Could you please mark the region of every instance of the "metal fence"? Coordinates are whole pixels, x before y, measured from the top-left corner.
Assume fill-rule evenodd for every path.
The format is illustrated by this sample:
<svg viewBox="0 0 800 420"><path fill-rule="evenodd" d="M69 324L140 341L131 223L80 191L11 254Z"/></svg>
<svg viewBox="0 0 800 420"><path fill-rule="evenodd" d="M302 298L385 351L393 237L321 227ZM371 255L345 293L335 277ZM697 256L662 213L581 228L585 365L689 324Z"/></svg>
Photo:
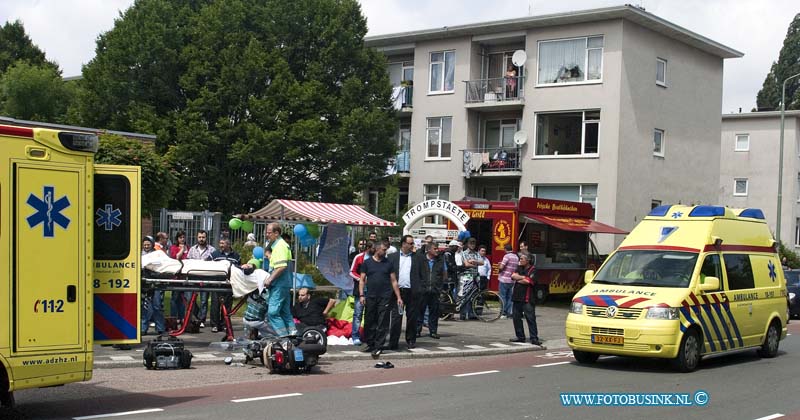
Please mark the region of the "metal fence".
<svg viewBox="0 0 800 420"><path fill-rule="evenodd" d="M175 236L180 230L186 233L187 244L192 245L196 242L197 231L204 230L208 232L208 239L209 243L216 246L216 242L221 238L222 229L227 227L227 220L224 227L221 218L222 214L218 212L203 211L199 212L181 211L162 209L153 218L153 230L167 233L169 238L170 242L174 242Z"/></svg>

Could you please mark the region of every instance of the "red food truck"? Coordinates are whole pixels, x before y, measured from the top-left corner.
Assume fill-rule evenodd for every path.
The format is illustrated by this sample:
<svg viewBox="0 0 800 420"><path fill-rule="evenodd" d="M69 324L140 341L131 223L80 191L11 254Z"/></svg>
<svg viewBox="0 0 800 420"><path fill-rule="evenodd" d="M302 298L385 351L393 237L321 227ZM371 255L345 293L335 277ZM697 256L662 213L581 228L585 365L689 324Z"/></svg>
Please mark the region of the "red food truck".
<svg viewBox="0 0 800 420"><path fill-rule="evenodd" d="M479 245L488 245L487 255L492 264L492 273L489 287L496 291L498 287L498 267L505 254L504 248L508 243L517 252L519 241L525 241L528 245L528 252L535 256L535 265L537 269L537 282L536 295L537 301L542 302L551 294L574 294L584 285L583 278L586 269L596 270L603 261L590 237L590 233L625 234L629 232L593 220L592 204L584 203L523 197L518 202L500 201L454 201L471 217L466 226ZM450 221L447 228L456 229Z"/></svg>

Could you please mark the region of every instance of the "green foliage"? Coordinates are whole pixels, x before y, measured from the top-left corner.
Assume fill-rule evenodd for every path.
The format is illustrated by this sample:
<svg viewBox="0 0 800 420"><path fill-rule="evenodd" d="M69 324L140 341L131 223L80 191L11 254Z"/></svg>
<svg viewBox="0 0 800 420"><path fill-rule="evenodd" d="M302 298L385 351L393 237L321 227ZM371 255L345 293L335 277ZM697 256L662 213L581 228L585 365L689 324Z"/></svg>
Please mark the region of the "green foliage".
<svg viewBox="0 0 800 420"><path fill-rule="evenodd" d="M786 257L788 266L793 269L800 268L800 257L798 254L788 247L782 242L781 242L779 246L779 256L782 262L784 257Z"/></svg>
<svg viewBox="0 0 800 420"><path fill-rule="evenodd" d="M35 66L23 61L19 61L9 67L0 77L0 113L15 118L19 119L61 123L65 122L66 113L73 96L72 88L67 86L61 77L57 69L51 66Z"/></svg>
<svg viewBox="0 0 800 420"><path fill-rule="evenodd" d="M31 40L26 33L21 22L18 20L14 22L6 22L0 29L0 74L5 73L8 68L18 62L23 62L38 67L46 67L58 71L57 65L46 60L45 55Z"/></svg>
<svg viewBox="0 0 800 420"><path fill-rule="evenodd" d="M96 56L84 69L86 93L82 99L87 124L121 130L153 132L158 136L157 150L168 155L186 188L180 188L172 201L172 206L208 208L225 213L247 212L261 207L274 198L352 202L354 192L365 189L376 175L383 172L396 147L391 138L396 125L390 101L391 89L383 55L362 45L367 25L356 0L258 1L232 0L223 2L195 1L139 0L122 15L113 29L99 37Z"/></svg>
<svg viewBox="0 0 800 420"><path fill-rule="evenodd" d="M176 177L167 161L155 151L152 145L114 135L107 134L100 136L100 146L96 156L96 162L101 163L121 165L132 165L141 167L142 188L142 213L146 216L150 215L152 211L162 207L166 207L170 197L174 195L178 186Z"/></svg>
<svg viewBox="0 0 800 420"><path fill-rule="evenodd" d="M773 62L770 70L757 96L757 109L762 110L779 110L783 83L788 77L800 73L800 12L794 18L790 25L777 61ZM786 84L786 109L800 109L800 78L796 78Z"/></svg>

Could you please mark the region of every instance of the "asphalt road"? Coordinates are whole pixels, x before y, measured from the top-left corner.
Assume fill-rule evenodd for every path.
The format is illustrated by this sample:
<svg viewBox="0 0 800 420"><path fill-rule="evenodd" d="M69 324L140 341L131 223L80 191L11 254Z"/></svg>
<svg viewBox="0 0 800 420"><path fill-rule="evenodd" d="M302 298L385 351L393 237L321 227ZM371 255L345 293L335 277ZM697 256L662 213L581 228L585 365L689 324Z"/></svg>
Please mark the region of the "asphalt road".
<svg viewBox="0 0 800 420"><path fill-rule="evenodd" d="M780 355L773 359L761 359L752 352L705 360L697 372L686 374L674 373L665 361L610 357L602 359L594 366L577 365L565 350L453 359L397 360L395 369L375 369L368 361L346 361L324 365L321 373L303 376L269 376L263 368L212 366L204 367L205 375L213 371L215 380L198 387L192 377L201 371L148 372L141 369L113 369L97 371L101 375L129 375L123 388L116 377L61 388L39 390L19 395L20 414L32 418L76 418L136 411L140 413L114 417L126 419L182 419L259 418L304 419L368 418L395 419L545 419L613 417L619 419L664 418L767 419L781 414L788 418L800 418L800 399L794 397L800 366L800 324L790 324L790 336L782 342ZM707 405L680 407L564 407L561 393L687 393L693 397L699 389L708 393Z"/></svg>

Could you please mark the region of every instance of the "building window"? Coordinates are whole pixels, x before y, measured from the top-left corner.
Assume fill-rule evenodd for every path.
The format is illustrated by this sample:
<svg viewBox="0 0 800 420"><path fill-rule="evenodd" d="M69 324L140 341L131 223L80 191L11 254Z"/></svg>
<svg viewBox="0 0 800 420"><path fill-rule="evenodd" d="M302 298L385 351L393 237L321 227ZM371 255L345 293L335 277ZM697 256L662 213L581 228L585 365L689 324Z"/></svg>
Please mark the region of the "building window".
<svg viewBox="0 0 800 420"><path fill-rule="evenodd" d="M735 146L735 151L749 151L749 134L738 134L736 135Z"/></svg>
<svg viewBox="0 0 800 420"><path fill-rule="evenodd" d="M667 61L657 57L656 80L656 84L663 87L667 87L666 83Z"/></svg>
<svg viewBox="0 0 800 420"><path fill-rule="evenodd" d="M597 192L598 188L597 184L583 184L581 185L533 185L533 196L539 198L590 203L596 215L597 197Z"/></svg>
<svg viewBox="0 0 800 420"><path fill-rule="evenodd" d="M379 190L368 190L368 203L367 205L369 212L376 215L379 214Z"/></svg>
<svg viewBox="0 0 800 420"><path fill-rule="evenodd" d="M796 218L795 235L795 245L796 247L800 247L800 218Z"/></svg>
<svg viewBox="0 0 800 420"><path fill-rule="evenodd" d="M438 199L445 200L449 200L449 184L424 184L424 200ZM424 219L423 226L445 226L446 224L442 216L429 216Z"/></svg>
<svg viewBox="0 0 800 420"><path fill-rule="evenodd" d="M430 159L449 159L451 155L451 139L452 117L427 118L427 153L426 157Z"/></svg>
<svg viewBox="0 0 800 420"><path fill-rule="evenodd" d="M652 201L651 199L651 210L652 210L662 205L662 201L653 199Z"/></svg>
<svg viewBox="0 0 800 420"><path fill-rule="evenodd" d="M398 194L397 199L396 210L395 214L398 215L403 214L408 206L408 199L409 195L408 186L398 186Z"/></svg>
<svg viewBox="0 0 800 420"><path fill-rule="evenodd" d="M654 144L653 152L654 156L664 157L664 140L665 142L664 130L659 129L655 129L653 138Z"/></svg>
<svg viewBox="0 0 800 420"><path fill-rule="evenodd" d="M734 196L748 196L748 178L736 178L734 181Z"/></svg>
<svg viewBox="0 0 800 420"><path fill-rule="evenodd" d="M600 110L591 111L585 111L562 113L553 113L537 114L537 135L536 156L542 156L585 155L594 156L598 155Z"/></svg>
<svg viewBox="0 0 800 420"><path fill-rule="evenodd" d="M455 51L448 51L430 52L430 93L438 93L453 92L454 90Z"/></svg>
<svg viewBox="0 0 800 420"><path fill-rule="evenodd" d="M539 41L538 46L539 55L538 60L539 65L538 74L538 84L542 85L585 82L590 81L600 81L602 77L603 36L595 36L551 41Z"/></svg>

